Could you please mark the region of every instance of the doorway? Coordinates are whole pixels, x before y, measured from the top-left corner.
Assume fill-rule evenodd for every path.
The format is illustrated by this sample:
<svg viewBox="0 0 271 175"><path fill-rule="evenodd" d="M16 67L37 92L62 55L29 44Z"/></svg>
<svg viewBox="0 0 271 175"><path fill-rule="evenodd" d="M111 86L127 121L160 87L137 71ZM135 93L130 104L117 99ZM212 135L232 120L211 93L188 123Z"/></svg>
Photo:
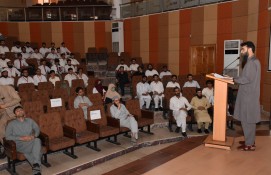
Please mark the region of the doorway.
<svg viewBox="0 0 271 175"><path fill-rule="evenodd" d="M189 66L190 72L191 73L194 75L204 74L213 73L215 69L215 61L216 49L215 45L204 45L200 46L192 46L191 49L191 57Z"/></svg>

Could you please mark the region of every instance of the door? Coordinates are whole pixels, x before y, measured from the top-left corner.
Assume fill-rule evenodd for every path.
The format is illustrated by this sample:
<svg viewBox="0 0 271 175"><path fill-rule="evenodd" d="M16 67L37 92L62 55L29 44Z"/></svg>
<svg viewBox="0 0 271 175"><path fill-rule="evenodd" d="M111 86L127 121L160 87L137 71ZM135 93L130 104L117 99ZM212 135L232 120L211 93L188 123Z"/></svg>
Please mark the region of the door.
<svg viewBox="0 0 271 175"><path fill-rule="evenodd" d="M201 46L192 46L191 49L190 69L190 73L194 74L192 75L204 74L213 73L215 69L215 55L216 48L215 50L215 45L205 45Z"/></svg>

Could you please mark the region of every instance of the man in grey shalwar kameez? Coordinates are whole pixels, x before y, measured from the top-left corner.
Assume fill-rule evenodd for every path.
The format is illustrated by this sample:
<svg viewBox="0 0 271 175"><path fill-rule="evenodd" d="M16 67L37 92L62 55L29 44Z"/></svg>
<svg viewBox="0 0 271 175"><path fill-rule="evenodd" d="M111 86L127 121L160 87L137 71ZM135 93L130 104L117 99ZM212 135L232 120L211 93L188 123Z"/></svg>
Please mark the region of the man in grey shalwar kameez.
<svg viewBox="0 0 271 175"><path fill-rule="evenodd" d="M79 107L83 110L84 114L84 118L87 119L87 108L93 105L93 104L89 99L88 97L84 96L84 89L81 87L77 87L76 90L77 96L74 101L74 108L79 108Z"/></svg>
<svg viewBox="0 0 271 175"><path fill-rule="evenodd" d="M16 143L16 147L17 151L23 153L27 160L28 160L32 167L33 173L35 175L40 175L41 161L41 155L42 157L41 148L41 142L39 138L36 138L40 135L40 130L38 126L35 122L35 121L29 118L25 118L25 113L21 106L19 106L13 109L16 116L16 119L9 122L6 128L6 131L5 136L7 140L12 140Z"/></svg>
<svg viewBox="0 0 271 175"><path fill-rule="evenodd" d="M113 97L113 104L110 108L110 110L112 117L120 120L120 126L122 127L126 127L130 129L131 131L131 135L132 143L136 144L136 140L138 139L138 124L134 117L129 112L126 107L122 104L121 105L119 97Z"/></svg>
<svg viewBox="0 0 271 175"><path fill-rule="evenodd" d="M236 78L234 78L234 82L239 84L239 88L235 105L234 118L241 121L242 126L244 133L245 141L240 142L241 146L237 148L246 151L255 151L255 141L256 123L260 122L261 120L260 104L259 100L260 96L260 88L261 70L261 66L259 60L255 57L254 53L255 51L255 47L253 43L248 41L241 44L242 50L241 48L241 53L245 60L246 58L248 63L246 63L240 76Z"/></svg>

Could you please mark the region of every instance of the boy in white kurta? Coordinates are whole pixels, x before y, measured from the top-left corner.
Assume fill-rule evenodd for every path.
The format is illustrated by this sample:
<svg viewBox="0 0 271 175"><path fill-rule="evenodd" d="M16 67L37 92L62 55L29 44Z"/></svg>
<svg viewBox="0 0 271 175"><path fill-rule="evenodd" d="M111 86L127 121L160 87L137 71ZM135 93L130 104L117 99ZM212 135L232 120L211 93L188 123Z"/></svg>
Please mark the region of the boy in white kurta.
<svg viewBox="0 0 271 175"><path fill-rule="evenodd" d="M151 88L148 82L147 81L147 76L143 76L142 78L142 82L139 82L136 87L137 91L137 97L139 98L140 106L141 110L143 106L146 101L146 109L149 109L151 100L150 91L151 93Z"/></svg>
<svg viewBox="0 0 271 175"><path fill-rule="evenodd" d="M177 125L177 127L175 131L176 132L178 133L180 129L181 126L182 128L182 135L185 137L187 137L186 130L186 123L187 111L191 109L192 107L189 103L187 99L181 95L180 90L177 86L175 89L174 87L175 96L173 96L170 100L170 108L173 112L173 115L176 121Z"/></svg>
<svg viewBox="0 0 271 175"><path fill-rule="evenodd" d="M151 90L153 93L153 97L155 105L155 111L158 111L159 102L160 100L160 109L162 112L163 108L163 101L164 93L163 95L164 89L163 85L161 81L159 81L159 78L157 74L156 74L153 76L154 80L151 84L150 87L151 85Z"/></svg>

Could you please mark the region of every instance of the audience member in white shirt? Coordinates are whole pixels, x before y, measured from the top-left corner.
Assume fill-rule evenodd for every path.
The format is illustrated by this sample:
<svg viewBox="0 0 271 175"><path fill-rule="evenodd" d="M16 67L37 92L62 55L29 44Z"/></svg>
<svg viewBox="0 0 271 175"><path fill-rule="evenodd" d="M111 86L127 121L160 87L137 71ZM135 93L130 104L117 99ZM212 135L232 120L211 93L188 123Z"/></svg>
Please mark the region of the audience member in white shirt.
<svg viewBox="0 0 271 175"><path fill-rule="evenodd" d="M1 71L1 75L2 75L0 79L0 85L10 85L14 86L14 78L10 77L8 77L8 71L5 69Z"/></svg>
<svg viewBox="0 0 271 175"><path fill-rule="evenodd" d="M16 69L13 65L11 61L7 62L8 67L6 68L5 68L8 72L8 76L10 77L14 77L19 76L22 74L17 70L19 69Z"/></svg>
<svg viewBox="0 0 271 175"><path fill-rule="evenodd" d="M34 51L30 44L30 42L26 42L25 44L26 52L30 54L34 53Z"/></svg>
<svg viewBox="0 0 271 175"><path fill-rule="evenodd" d="M59 46L56 50L56 54L58 55L58 58L61 58L61 54Z"/></svg>
<svg viewBox="0 0 271 175"><path fill-rule="evenodd" d="M41 59L41 64L38 68L41 70L41 74L46 76L50 71L50 69L47 65L46 67L46 61L44 58L42 61Z"/></svg>
<svg viewBox="0 0 271 175"><path fill-rule="evenodd" d="M177 76L176 75L172 75L171 77L171 81L168 82L166 86L166 88L173 88L177 87L180 88L180 86L178 82L176 82L177 80Z"/></svg>
<svg viewBox="0 0 271 175"><path fill-rule="evenodd" d="M4 53L9 52L9 49L6 45L4 40L1 40L0 45L0 53Z"/></svg>
<svg viewBox="0 0 271 175"><path fill-rule="evenodd" d="M68 81L70 88L72 85L72 80L78 79L77 75L74 73L72 68L70 68L68 69L68 73L65 77L65 78L63 79Z"/></svg>
<svg viewBox="0 0 271 175"><path fill-rule="evenodd" d="M59 62L61 61L59 59L55 59L55 63L51 68L52 71L53 69L55 73L59 75L60 75L65 72L65 70L63 66L61 66Z"/></svg>
<svg viewBox="0 0 271 175"><path fill-rule="evenodd" d="M75 58L73 53L71 53L69 57L70 61L71 59L71 64L76 67L81 64L75 59Z"/></svg>
<svg viewBox="0 0 271 175"><path fill-rule="evenodd" d="M40 54L38 48L34 48L34 52L31 54L30 58L38 59L37 60L38 64L40 64L40 60L44 58L43 57L41 53Z"/></svg>
<svg viewBox="0 0 271 175"><path fill-rule="evenodd" d="M45 44L43 41L42 46L39 50L39 52L44 58L45 56L45 54L51 51L46 47L46 42Z"/></svg>
<svg viewBox="0 0 271 175"><path fill-rule="evenodd" d="M32 77L30 77L27 69L23 69L22 72L22 77L19 78L17 84L18 88L20 84L33 83L34 85L34 81Z"/></svg>
<svg viewBox="0 0 271 175"><path fill-rule="evenodd" d="M43 75L41 74L41 70L38 68L36 71L36 75L33 76L34 84L36 86L38 86L38 83L43 82L47 82L47 78Z"/></svg>
<svg viewBox="0 0 271 175"><path fill-rule="evenodd" d="M19 41L16 41L15 44L16 45L11 48L11 52L17 53L21 53L22 52L21 48L20 43Z"/></svg>
<svg viewBox="0 0 271 175"><path fill-rule="evenodd" d="M182 95L179 88L177 87L174 88L175 95L170 100L170 105L169 105L171 110L173 111L173 115L176 121L177 125L177 127L175 131L177 133L179 133L180 129L181 126L182 130L182 135L185 137L187 137L186 130L186 123L187 111L189 111L192 107L186 98L182 96Z"/></svg>
<svg viewBox="0 0 271 175"><path fill-rule="evenodd" d="M160 110L163 110L163 101L164 93L163 95L164 89L163 85L161 81L159 81L159 77L158 74L155 74L153 77L154 81L152 83L151 81L150 87L151 85L151 90L153 93L153 97L155 105L155 111L158 111L159 102L160 100Z"/></svg>
<svg viewBox="0 0 271 175"><path fill-rule="evenodd" d="M152 64L148 64L147 68L149 68L145 71L145 75L148 77L151 76L158 75L158 72L154 69L153 68Z"/></svg>
<svg viewBox="0 0 271 175"><path fill-rule="evenodd" d="M56 54L56 52L54 48L52 48L51 51L52 52L48 54L46 58L50 60L51 62L52 64L56 58L59 58L58 54Z"/></svg>
<svg viewBox="0 0 271 175"><path fill-rule="evenodd" d="M200 88L200 87L197 81L193 80L193 75L192 74L188 74L187 77L188 81L186 82L185 83L183 87L193 87Z"/></svg>
<svg viewBox="0 0 271 175"><path fill-rule="evenodd" d="M124 71L129 71L129 67L125 64L124 63L124 59L122 59L121 58L120 63L117 67L116 70L117 72L122 65L124 67Z"/></svg>
<svg viewBox="0 0 271 175"><path fill-rule="evenodd" d="M67 61L67 65L65 65L65 73L68 73L68 69L71 68L72 68L74 73L75 72L77 71L77 67L73 67L75 66L71 65L71 61L69 58Z"/></svg>
<svg viewBox="0 0 271 175"><path fill-rule="evenodd" d="M0 68L6 68L7 66L7 62L8 62L12 60L6 58L5 53L0 53Z"/></svg>
<svg viewBox="0 0 271 175"><path fill-rule="evenodd" d="M132 74L137 71L139 66L136 62L136 59L132 59L131 61L130 68L129 68Z"/></svg>
<svg viewBox="0 0 271 175"><path fill-rule="evenodd" d="M25 60L30 58L31 54L26 52L26 48L25 47L21 47L22 53L21 52L22 56L22 59L26 59Z"/></svg>
<svg viewBox="0 0 271 175"><path fill-rule="evenodd" d="M55 83L58 81L60 81L60 78L59 77L55 75L55 71L53 70L51 70L50 73L49 81L55 86Z"/></svg>
<svg viewBox="0 0 271 175"><path fill-rule="evenodd" d="M65 66L67 63L67 59L64 53L60 55L62 56L59 58L59 62L60 66L65 67Z"/></svg>
<svg viewBox="0 0 271 175"><path fill-rule="evenodd" d="M23 69L25 67L29 66L23 58L22 60L22 54L20 53L17 54L17 59L14 60L14 67L15 67L19 70Z"/></svg>
<svg viewBox="0 0 271 175"><path fill-rule="evenodd" d="M64 42L61 43L60 51L61 55L63 53L65 53L65 55L70 55L71 53L67 47L66 47Z"/></svg>
<svg viewBox="0 0 271 175"><path fill-rule="evenodd" d="M204 95L207 99L209 102L209 103L213 105L214 93L213 82L211 80L207 80L206 83L207 87L205 87L202 91L202 95Z"/></svg>
<svg viewBox="0 0 271 175"><path fill-rule="evenodd" d="M81 68L78 69L78 74L77 75L78 79L82 79L84 82L85 87L89 86L88 85L88 79L89 79L87 75L83 73L83 69Z"/></svg>
<svg viewBox="0 0 271 175"><path fill-rule="evenodd" d="M160 72L160 77L159 75L160 79L164 78L162 77L166 75L171 75L173 74L169 71L167 66L163 66L163 70L164 71Z"/></svg>
<svg viewBox="0 0 271 175"><path fill-rule="evenodd" d="M55 43L53 42L51 42L51 46L48 48L49 50L50 53L52 49L55 49L56 51Z"/></svg>
<svg viewBox="0 0 271 175"><path fill-rule="evenodd" d="M139 98L140 108L141 110L143 106L146 101L146 109L148 110L150 106L151 98L150 94L151 90L151 88L148 82L147 81L147 76L142 76L142 81L138 83L136 87L137 93L137 97Z"/></svg>

